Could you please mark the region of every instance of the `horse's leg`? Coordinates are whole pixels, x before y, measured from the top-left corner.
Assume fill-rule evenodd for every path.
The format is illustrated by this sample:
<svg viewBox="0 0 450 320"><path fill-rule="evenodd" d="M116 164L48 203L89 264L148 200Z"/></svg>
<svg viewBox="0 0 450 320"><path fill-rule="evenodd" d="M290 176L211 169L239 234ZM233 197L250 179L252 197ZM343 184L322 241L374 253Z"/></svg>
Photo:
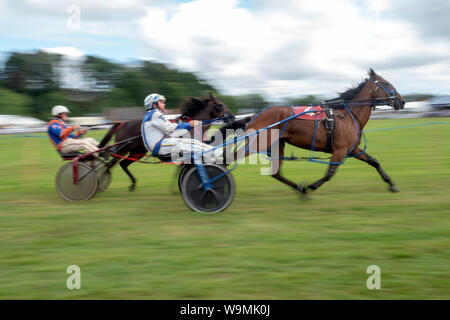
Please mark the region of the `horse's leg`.
<svg viewBox="0 0 450 320"><path fill-rule="evenodd" d="M129 191L134 191L136 186L136 180L132 173L128 170L128 166L133 163L137 161L143 157L146 151L141 148L137 148L130 151L130 153L129 157L131 157L135 160L125 159L123 159L120 163L120 165L122 169L128 176L131 179L132 183L129 188Z"/></svg>
<svg viewBox="0 0 450 320"><path fill-rule="evenodd" d="M123 144L116 147L119 150L115 150L109 149L104 151L109 151L113 157L114 158L110 161L109 161L107 166L108 170L112 169L118 162L122 160L121 156L124 156L129 152L130 142ZM117 154L117 156L114 156L114 154Z"/></svg>
<svg viewBox="0 0 450 320"><path fill-rule="evenodd" d="M346 155L345 151L337 150L339 151L334 152L332 155L330 162L333 162L328 167L326 174L324 177L309 185L307 187L303 186L300 187L300 191L304 193L306 193L307 189L315 190L317 189L323 184L327 181L329 181L336 172L337 169L340 164L336 164L343 161Z"/></svg>
<svg viewBox="0 0 450 320"><path fill-rule="evenodd" d="M285 142L283 141L278 141L278 151L279 159L275 159L278 161L278 165L275 171L271 176L281 182L293 188L295 190L299 192L298 185L291 181L283 177L280 173L281 168L283 161ZM249 156L252 152L249 150L257 149L257 147L251 147L250 144L258 146L258 140L253 138L251 142L250 139L246 139L244 147L244 154L238 151L234 151L234 161L238 161ZM226 153L224 153L224 158L227 159Z"/></svg>
<svg viewBox="0 0 450 320"><path fill-rule="evenodd" d="M354 158L356 158L367 163L376 169L384 181L389 184L389 190L392 192L397 192L399 191L398 187L395 186L390 177L381 167L380 163L378 162L379 161L365 152ZM355 155L362 152L363 151L358 148L356 148L351 154L351 155Z"/></svg>
<svg viewBox="0 0 450 320"><path fill-rule="evenodd" d="M131 179L132 183L129 188L129 191L133 191L135 190L136 182L137 182L135 178L132 173L128 170L128 166L133 163L135 162L135 161L127 159L123 159L120 163L120 165L122 169L128 176ZM138 160L142 157L137 157L136 156L134 157Z"/></svg>
<svg viewBox="0 0 450 320"><path fill-rule="evenodd" d="M114 167L121 159L121 158L113 156L113 159L108 162L107 165L107 169L109 170L113 168L111 167Z"/></svg>
<svg viewBox="0 0 450 320"><path fill-rule="evenodd" d="M283 160L285 143L281 141L279 141L279 157L280 158L275 161L279 161L278 164L276 171L272 176L272 177L285 184L293 188L294 190L298 191L298 185L291 181L283 177L280 172Z"/></svg>

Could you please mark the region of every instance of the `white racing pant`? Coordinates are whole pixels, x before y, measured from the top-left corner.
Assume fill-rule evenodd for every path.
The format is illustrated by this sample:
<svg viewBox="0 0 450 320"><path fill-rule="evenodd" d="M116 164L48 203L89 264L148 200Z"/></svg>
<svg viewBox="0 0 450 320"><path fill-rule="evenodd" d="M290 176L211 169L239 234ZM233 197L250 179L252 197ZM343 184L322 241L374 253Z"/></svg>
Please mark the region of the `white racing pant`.
<svg viewBox="0 0 450 320"><path fill-rule="evenodd" d="M61 152L66 153L81 151L81 150L86 152L87 153L94 152L98 150L98 144L99 144L95 139L91 138L82 138L78 139L66 138L62 143Z"/></svg>
<svg viewBox="0 0 450 320"><path fill-rule="evenodd" d="M204 163L215 163L219 164L223 163L223 148L218 148L212 151L206 152L205 151L213 149L214 147L193 139L173 138L167 138L162 141L161 146L158 153L160 155L171 155L173 162L180 162L191 163L191 154L193 153L200 156Z"/></svg>

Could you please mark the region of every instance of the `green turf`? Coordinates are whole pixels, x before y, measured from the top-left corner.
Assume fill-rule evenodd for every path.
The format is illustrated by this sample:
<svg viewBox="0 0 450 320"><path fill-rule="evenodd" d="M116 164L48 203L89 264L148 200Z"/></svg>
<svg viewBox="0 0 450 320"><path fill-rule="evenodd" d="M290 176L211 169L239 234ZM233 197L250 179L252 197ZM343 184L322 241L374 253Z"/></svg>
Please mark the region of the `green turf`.
<svg viewBox="0 0 450 320"><path fill-rule="evenodd" d="M310 201L301 201L298 194L270 177L259 175L260 166L242 164L233 173L238 188L234 203L223 213L211 215L194 213L187 209L179 194L170 193L174 166L136 164L130 167L139 179L136 192L128 193L129 180L119 168L115 168L110 188L85 203L67 203L55 192L54 179L58 167L63 164L46 138L0 136L0 299L400 299L450 299L450 196L450 125L433 125L413 128L367 133L368 152L376 157L401 190L398 194L389 193L384 183L373 168L355 159L349 159L338 171L334 178L313 194ZM304 180L312 182L324 175L326 165L303 162L291 162L284 165L284 174L297 182ZM441 119L371 120L366 129L372 129L448 120ZM81 269L81 290L67 290L66 284L68 265L78 265ZM369 290L366 286L368 265L378 265L381 269L381 290ZM308 156L309 151L296 149L295 155ZM91 136L100 137L105 133L96 131Z"/></svg>

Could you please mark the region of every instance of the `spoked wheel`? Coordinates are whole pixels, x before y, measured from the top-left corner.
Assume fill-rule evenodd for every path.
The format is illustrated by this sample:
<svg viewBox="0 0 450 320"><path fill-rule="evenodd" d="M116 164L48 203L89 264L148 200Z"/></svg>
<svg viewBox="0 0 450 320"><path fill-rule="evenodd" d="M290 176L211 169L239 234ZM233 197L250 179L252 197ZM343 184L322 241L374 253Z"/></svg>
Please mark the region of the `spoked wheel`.
<svg viewBox="0 0 450 320"><path fill-rule="evenodd" d="M193 210L198 212L213 213L220 212L226 209L232 202L235 194L235 184L232 176L226 169L218 165L213 164L204 166L210 180L216 179L211 182L212 186L211 190L204 190L200 177L195 166L190 167L186 172L182 180L182 185L181 190L183 199L187 206Z"/></svg>
<svg viewBox="0 0 450 320"><path fill-rule="evenodd" d="M98 180L96 173L89 165L82 163L78 163L78 183L74 185L73 178L73 174L72 163L67 163L58 170L56 177L56 188L60 196L67 201L84 201L90 199L97 192Z"/></svg>
<svg viewBox="0 0 450 320"><path fill-rule="evenodd" d="M192 167L192 165L182 165L178 176L178 183L179 191L182 192L182 182L185 175L188 170L188 169Z"/></svg>
<svg viewBox="0 0 450 320"><path fill-rule="evenodd" d="M107 189L111 181L111 173L109 169L106 165L106 164L98 160L96 160L93 165L97 176L98 181L97 192L101 192Z"/></svg>

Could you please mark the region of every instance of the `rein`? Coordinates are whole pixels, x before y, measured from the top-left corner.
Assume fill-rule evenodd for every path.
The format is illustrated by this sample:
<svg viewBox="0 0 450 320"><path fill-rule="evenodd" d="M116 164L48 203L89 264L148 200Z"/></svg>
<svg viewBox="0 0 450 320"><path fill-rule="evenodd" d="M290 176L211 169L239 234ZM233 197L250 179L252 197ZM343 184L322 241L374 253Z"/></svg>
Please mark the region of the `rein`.
<svg viewBox="0 0 450 320"><path fill-rule="evenodd" d="M368 103L361 103L365 101L371 102L372 108L376 105L386 105L388 101L392 105L395 97L390 96L385 98L380 98L364 99L351 101L342 101L330 102L334 100L330 100L322 103L321 106L324 106L336 104L342 105L350 115L354 123L357 130L357 138L351 148L347 153L346 158L351 158L356 157L364 153L367 148L367 144L365 135L362 129L362 125L360 120L352 111L348 105L368 105ZM317 111L311 110L293 116L294 110L290 113L289 117L256 131L251 134L245 134L239 137L236 137L210 150L205 151L201 154L207 153L222 147L222 148L231 143L237 144L239 140L247 139L254 135L253 140L263 131L284 123L282 130L283 133L289 121L300 116L300 115L308 113L315 113L315 120L313 137L310 151L315 152L315 140L318 124ZM290 157L276 157L277 159L292 160L297 159L326 164L343 164L344 162L339 162L321 161L316 159L325 159L312 156L307 158L305 157L298 158ZM364 143L364 149L356 155L350 156L351 153L362 136ZM387 89L378 82L371 79L376 85L384 90L387 94L396 93L395 89L389 92L388 93ZM266 107L257 114L249 123L255 121L260 114L271 107ZM251 151L248 147L250 143L246 147L246 151ZM381 102L374 102L374 100L378 100ZM275 157L269 157L271 159L275 159ZM293 106L284 106L289 107L293 108Z"/></svg>
<svg viewBox="0 0 450 320"><path fill-rule="evenodd" d="M395 95L399 92L394 88L391 90L387 88L378 80L372 79L374 78L370 78L366 81L372 81L376 85L377 89L379 88L386 93L387 97L378 98L364 99L349 101L336 99L328 100L321 103L323 104L332 106L335 105L341 105L345 107L345 105L365 105L370 104L374 109L378 105L389 105L393 107L395 99L396 99Z"/></svg>
<svg viewBox="0 0 450 320"><path fill-rule="evenodd" d="M229 116L225 116L212 119L208 120L200 120L198 121L202 121L202 125L207 125L215 122L224 121L233 120L235 117L231 115Z"/></svg>
<svg viewBox="0 0 450 320"><path fill-rule="evenodd" d="M235 117L232 115L228 116L225 116L211 119L203 120L199 119L196 121L202 121L202 125L207 125L215 122L233 120ZM179 116L181 117L176 118L175 121L180 120L184 122L188 122L195 119L193 119L189 117Z"/></svg>

